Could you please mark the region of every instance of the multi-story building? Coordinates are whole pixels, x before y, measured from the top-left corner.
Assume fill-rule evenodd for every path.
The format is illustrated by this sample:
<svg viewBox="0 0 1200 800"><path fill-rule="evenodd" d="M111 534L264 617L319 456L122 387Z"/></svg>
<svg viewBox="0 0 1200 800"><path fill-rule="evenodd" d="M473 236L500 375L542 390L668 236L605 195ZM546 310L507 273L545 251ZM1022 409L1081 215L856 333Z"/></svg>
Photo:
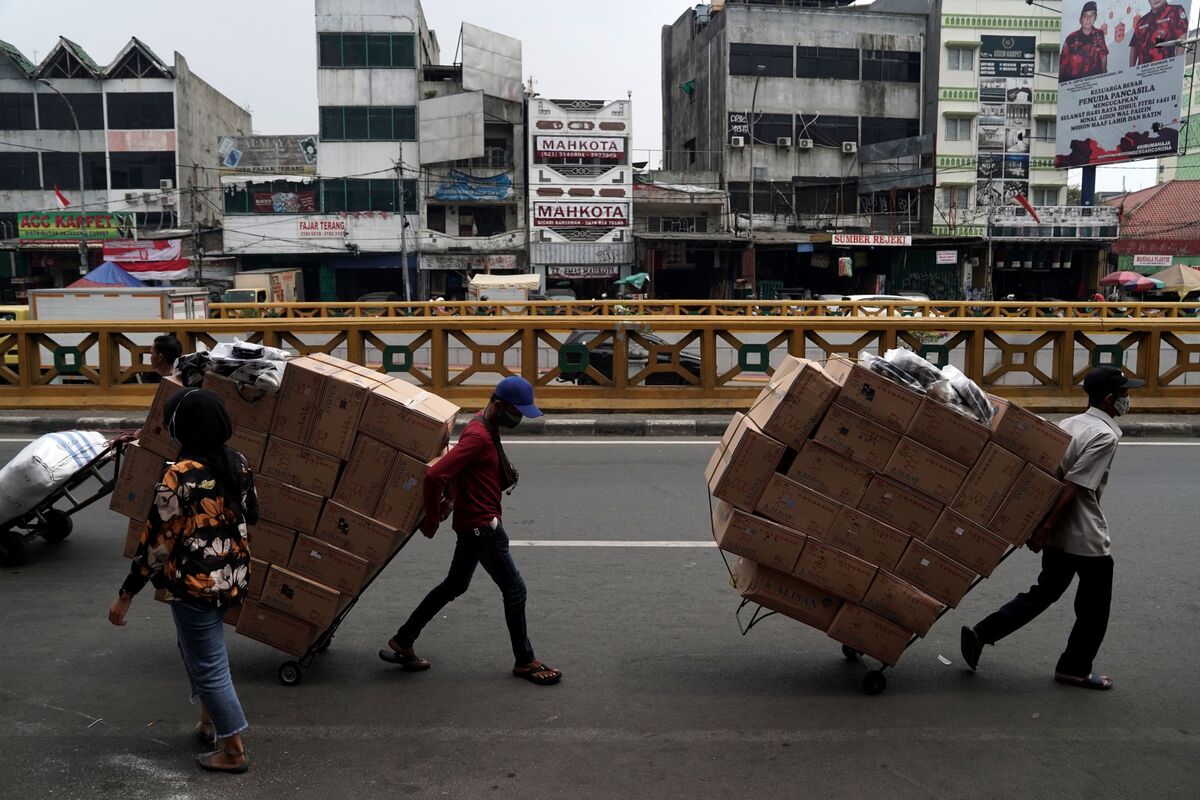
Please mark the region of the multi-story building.
<svg viewBox="0 0 1200 800"><path fill-rule="evenodd" d="M614 291L613 280L629 275L636 259L633 235L633 167L631 163L632 108L630 99L613 101L531 97L527 104L528 160L527 174L530 234L529 255L531 268L544 276L546 288L561 284L572 289L578 297L596 297Z"/></svg>
<svg viewBox="0 0 1200 800"><path fill-rule="evenodd" d="M1182 155L1175 157L1160 159L1158 170L1158 184L1173 180L1200 180L1200 83L1197 69L1199 46L1192 45L1186 53L1187 65L1185 72L1181 106L1182 129L1180 133L1179 148ZM1189 39L1200 38L1200 29L1194 29L1187 34Z"/></svg>
<svg viewBox="0 0 1200 800"><path fill-rule="evenodd" d="M0 238L9 243L8 259L0 259L0 294L15 295L14 284L61 285L79 276L82 232L92 265L97 263L102 242L116 238L156 238L185 228L194 232L220 228L222 216L217 173L213 165L220 132L250 133L251 115L191 72L183 56L175 52L173 64L162 61L145 43L133 38L107 66L101 66L79 45L63 37L36 66L11 44L0 43ZM38 229L20 227L21 215ZM86 218L86 227L72 227L79 218ZM55 188L71 205L62 207ZM55 212L31 217L28 212Z"/></svg>

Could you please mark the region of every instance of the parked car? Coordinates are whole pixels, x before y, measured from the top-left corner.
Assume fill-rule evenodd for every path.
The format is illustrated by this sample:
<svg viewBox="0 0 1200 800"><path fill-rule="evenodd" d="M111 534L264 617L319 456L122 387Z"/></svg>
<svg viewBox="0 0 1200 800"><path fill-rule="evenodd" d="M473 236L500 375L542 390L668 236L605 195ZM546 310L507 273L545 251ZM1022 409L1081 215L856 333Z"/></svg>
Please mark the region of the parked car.
<svg viewBox="0 0 1200 800"><path fill-rule="evenodd" d="M396 292L392 291L381 291L368 293L361 296L357 299L357 303L382 303L405 302L403 296Z"/></svg>
<svg viewBox="0 0 1200 800"><path fill-rule="evenodd" d="M589 365L610 381L613 377L613 342L608 339L590 350ZM645 380L645 385L693 385L685 377L675 372L655 372L648 375ZM628 347L628 361L634 374L649 365L649 351L631 340ZM701 363L699 358L683 350L679 357L679 364L695 377L696 384L700 381ZM564 345L587 345L601 332L593 330L572 331ZM559 377L558 381L575 383L579 385L595 385L596 381L584 372L563 372ZM668 345L665 341L650 333L638 332L641 338L654 345ZM671 364L670 354L659 352L656 356L657 364Z"/></svg>
<svg viewBox="0 0 1200 800"><path fill-rule="evenodd" d="M907 292L899 294L855 294L851 295L821 294L818 298L821 302L839 301L860 304L858 308L867 313L874 314L881 310L881 306L870 306L861 304L873 302L899 303L909 301L927 302L931 299L925 294L913 292ZM851 309L844 309L839 305L831 305L826 307L825 312L830 315L841 315L850 313ZM901 307L901 313L906 316L920 316L920 308L916 305Z"/></svg>

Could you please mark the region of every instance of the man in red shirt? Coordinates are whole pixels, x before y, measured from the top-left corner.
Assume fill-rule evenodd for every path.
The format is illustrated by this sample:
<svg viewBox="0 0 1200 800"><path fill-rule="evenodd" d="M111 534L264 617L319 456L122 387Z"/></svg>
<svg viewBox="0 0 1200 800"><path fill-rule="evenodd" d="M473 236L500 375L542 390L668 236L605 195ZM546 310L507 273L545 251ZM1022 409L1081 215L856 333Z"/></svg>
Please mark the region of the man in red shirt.
<svg viewBox="0 0 1200 800"><path fill-rule="evenodd" d="M534 403L533 387L523 378L511 376L499 381L487 407L466 426L454 448L428 471L423 485L425 517L419 528L428 539L434 537L441 521L453 511L453 528L458 538L448 575L441 584L430 591L378 656L411 672L429 669L431 663L416 656L413 646L421 631L447 604L467 591L477 565L481 564L502 592L505 616L515 660L513 674L542 686L560 682L562 673L537 661L527 635L525 608L527 594L525 584L511 556L508 538L502 525L501 493L517 485L517 473L505 456L500 439L500 428L515 428L523 418L543 416Z"/></svg>
<svg viewBox="0 0 1200 800"><path fill-rule="evenodd" d="M1156 45L1160 42L1172 41L1184 38L1188 31L1188 20L1186 10L1181 6L1168 4L1167 0L1149 0L1150 12L1136 20L1130 44L1130 66L1134 66L1153 63L1173 57L1181 52L1177 47L1161 48Z"/></svg>
<svg viewBox="0 0 1200 800"><path fill-rule="evenodd" d="M1080 18L1080 29L1069 34L1065 41L1060 54L1059 81L1062 82L1105 73L1107 69L1108 48L1106 44L1104 31L1094 27L1097 19L1097 4L1092 0L1088 0L1083 6Z"/></svg>

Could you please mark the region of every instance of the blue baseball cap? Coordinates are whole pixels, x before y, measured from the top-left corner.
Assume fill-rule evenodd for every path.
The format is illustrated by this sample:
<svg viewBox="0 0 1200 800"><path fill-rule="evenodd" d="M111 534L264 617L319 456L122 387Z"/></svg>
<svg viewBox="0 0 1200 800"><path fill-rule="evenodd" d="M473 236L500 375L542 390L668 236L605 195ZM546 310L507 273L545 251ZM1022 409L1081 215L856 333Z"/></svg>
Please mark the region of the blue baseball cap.
<svg viewBox="0 0 1200 800"><path fill-rule="evenodd" d="M517 376L510 376L501 380L497 385L494 392L495 397L516 407L524 417L533 418L544 416L534 403L534 393L532 385L524 378Z"/></svg>

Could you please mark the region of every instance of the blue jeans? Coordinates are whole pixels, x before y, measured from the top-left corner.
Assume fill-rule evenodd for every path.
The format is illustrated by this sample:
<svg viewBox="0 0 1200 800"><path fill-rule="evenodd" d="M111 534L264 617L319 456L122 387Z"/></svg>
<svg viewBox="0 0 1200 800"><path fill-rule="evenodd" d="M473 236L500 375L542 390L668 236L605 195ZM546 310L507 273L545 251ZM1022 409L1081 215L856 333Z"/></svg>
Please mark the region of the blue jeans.
<svg viewBox="0 0 1200 800"><path fill-rule="evenodd" d="M515 660L519 664L526 664L534 660L533 649L528 639L525 611L527 592L521 575L510 554L508 538L501 524L494 532L484 529L480 534L473 531L456 531L457 543L447 577L426 596L396 633L395 640L400 646L411 647L425 626L449 603L467 591L477 565L481 565L500 589L503 597L504 611Z"/></svg>
<svg viewBox="0 0 1200 800"><path fill-rule="evenodd" d="M191 686L191 699L193 703L199 698L213 721L217 738L224 738L242 732L248 725L231 679L223 628L223 611L216 607L190 603L186 599L170 603L176 627L178 644Z"/></svg>

